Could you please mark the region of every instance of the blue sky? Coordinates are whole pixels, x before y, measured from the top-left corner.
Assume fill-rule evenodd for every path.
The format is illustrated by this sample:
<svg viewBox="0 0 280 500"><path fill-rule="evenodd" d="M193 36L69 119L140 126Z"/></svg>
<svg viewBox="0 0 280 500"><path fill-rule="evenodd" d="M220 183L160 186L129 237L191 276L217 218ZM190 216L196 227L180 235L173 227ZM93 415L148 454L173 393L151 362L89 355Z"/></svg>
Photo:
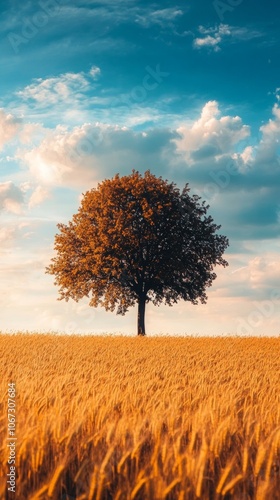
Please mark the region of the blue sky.
<svg viewBox="0 0 280 500"><path fill-rule="evenodd" d="M51 277L43 273L53 254L53 244L57 222L68 222L79 206L82 193L117 173L128 174L134 168L143 172L148 169L182 186L186 183L210 205L209 212L231 241L227 254L229 268L217 270L218 277L209 291L207 305L193 306L182 301L172 308L147 306L147 333L271 335L279 335L280 273L280 168L279 155L280 121L279 29L280 5L273 1L257 3L250 0L152 2L132 0L79 1L43 0L38 2L11 0L0 6L0 51L1 79L0 108L0 227L1 313L0 328L7 330L111 332L135 333L136 311L132 310L124 317L87 307L87 301L66 303L57 301L58 292Z"/></svg>

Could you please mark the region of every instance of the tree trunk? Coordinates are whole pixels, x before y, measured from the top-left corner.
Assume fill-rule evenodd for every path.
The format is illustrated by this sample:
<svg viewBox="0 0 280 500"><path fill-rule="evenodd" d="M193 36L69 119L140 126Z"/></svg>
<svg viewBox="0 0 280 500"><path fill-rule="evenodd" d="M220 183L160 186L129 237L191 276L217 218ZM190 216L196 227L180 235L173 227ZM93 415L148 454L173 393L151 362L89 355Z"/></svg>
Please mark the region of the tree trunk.
<svg viewBox="0 0 280 500"><path fill-rule="evenodd" d="M146 335L145 330L145 313L146 297L145 295L141 295L139 298L138 305L138 335L144 336Z"/></svg>

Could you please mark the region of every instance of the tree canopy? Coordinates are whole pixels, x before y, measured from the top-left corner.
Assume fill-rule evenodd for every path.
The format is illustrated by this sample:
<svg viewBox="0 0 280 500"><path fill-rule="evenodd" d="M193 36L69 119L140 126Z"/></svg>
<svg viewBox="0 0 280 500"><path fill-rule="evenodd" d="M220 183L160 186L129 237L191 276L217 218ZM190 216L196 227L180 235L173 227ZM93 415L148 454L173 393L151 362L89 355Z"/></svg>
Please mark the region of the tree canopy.
<svg viewBox="0 0 280 500"><path fill-rule="evenodd" d="M145 306L149 301L156 305L163 303L171 305L181 299L195 304L207 302L206 290L217 277L213 267L217 265L228 266L227 261L223 259L223 254L229 243L226 237L217 233L220 228L207 213L209 206L196 195L190 195L188 184L180 191L174 183L155 176L148 170L144 175L132 170L132 174L121 177L118 173L113 179L106 179L97 186L84 194L79 210L68 224L58 224L59 233L55 237L55 245L56 255L45 271L55 276L55 284L59 286L60 298L67 301L71 298L77 301L85 297L90 298L89 305L96 307L100 305L109 311L117 310L117 314L125 314L130 307L138 303L138 335L145 335Z"/></svg>

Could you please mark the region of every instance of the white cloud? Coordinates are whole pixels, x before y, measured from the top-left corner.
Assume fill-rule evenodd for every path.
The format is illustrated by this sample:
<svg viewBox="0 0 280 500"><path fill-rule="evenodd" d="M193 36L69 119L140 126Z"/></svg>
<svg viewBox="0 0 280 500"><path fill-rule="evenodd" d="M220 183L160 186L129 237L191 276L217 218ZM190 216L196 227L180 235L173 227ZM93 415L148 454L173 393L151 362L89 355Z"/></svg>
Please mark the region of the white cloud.
<svg viewBox="0 0 280 500"><path fill-rule="evenodd" d="M271 252L265 254L254 256L248 260L246 266L242 267L236 271L234 278L232 278L232 287L242 287L246 296L250 296L250 291L255 291L261 297L266 295L266 290L275 288L280 283L280 262L277 254Z"/></svg>
<svg viewBox="0 0 280 500"><path fill-rule="evenodd" d="M218 46L221 40L221 37L217 36L213 37L214 36L207 35L206 37L202 38L196 38L194 41L194 45L196 48L205 47L203 46L211 47L215 47L214 51L215 50L219 50L219 48Z"/></svg>
<svg viewBox="0 0 280 500"><path fill-rule="evenodd" d="M198 30L201 36L196 37L193 42L194 48L199 49L206 47L210 48L217 52L220 50L220 46L225 40L229 40L232 42L239 40L240 41L247 41L256 38L261 37L263 34L255 30L251 30L248 28L229 26L230 25L220 24L219 26L211 27L207 28L202 26L199 26Z"/></svg>
<svg viewBox="0 0 280 500"><path fill-rule="evenodd" d="M121 126L98 123L88 123L72 128L59 126L54 129L44 129L44 139L37 138L32 148L27 142L25 148L18 151L17 156L28 170L26 181L39 186L29 197L29 208L38 205L48 197L48 192L57 185L79 189L94 185L108 175L113 175L117 172L128 173L133 167L142 171L143 167L154 169L155 173L168 173L172 168L176 175L188 168L189 181L197 190L214 180L209 173L215 174L215 183L220 171L227 170L227 163L235 164L236 175L230 172L223 175L230 177L230 190L235 189L245 183L247 188L254 189L261 185L274 186L277 173L274 165L270 166L273 175L267 178L262 159L277 161L277 144L276 139L280 133L279 108L273 107L274 118L260 128L264 137L260 143L253 146L245 142L250 136L250 127L243 123L241 117L222 113L217 101L209 101L204 105L198 118L182 124L175 130L170 128L148 129L145 133Z"/></svg>
<svg viewBox="0 0 280 500"><path fill-rule="evenodd" d="M71 132L65 127L59 126L53 131L48 133L42 142L31 150L19 152L19 157L27 164L32 177L45 186L52 186L65 184L69 186L89 182L93 182L96 177L98 169L98 163L94 155L94 149L102 139L102 127L98 125L86 124L80 127L75 127ZM37 200L41 196L42 192L35 193L32 203Z"/></svg>
<svg viewBox="0 0 280 500"><path fill-rule="evenodd" d="M29 208L32 208L40 204L48 198L49 198L50 194L48 190L45 188L41 186L37 186L31 195L28 204Z"/></svg>
<svg viewBox="0 0 280 500"><path fill-rule="evenodd" d="M90 76L95 80L100 75L101 69L93 65L88 75L84 72L76 73L68 73L62 74L56 77L52 77L45 79L39 78L34 80L33 83L17 93L17 95L25 101L29 100L34 101L38 104L45 106L61 102L68 102L72 100L74 95L77 98L81 97L82 93L87 91L90 87L91 83L89 77Z"/></svg>
<svg viewBox="0 0 280 500"><path fill-rule="evenodd" d="M62 100L68 99L73 92L80 92L81 89L85 89L89 84L82 74L67 73L58 77L48 78L44 80L40 78L34 80L34 82L23 90L18 92L17 95L25 100L31 99L39 103L50 104L54 104Z"/></svg>
<svg viewBox="0 0 280 500"><path fill-rule="evenodd" d="M174 133L165 130L161 131L152 130L144 134L124 127L101 124L87 123L71 130L61 126L56 128L53 132L49 132L45 139L37 146L32 149L19 152L19 157L29 169L30 174L40 185L48 187L59 185L74 187L90 186L108 175L112 175L121 170L130 172L134 168L143 168L143 156L148 169L157 163L159 170L165 162L163 157L166 146L174 149L174 145L169 142Z"/></svg>
<svg viewBox="0 0 280 500"><path fill-rule="evenodd" d="M2 109L0 109L0 149L16 135L21 125L21 121L13 115L9 113L7 113Z"/></svg>
<svg viewBox="0 0 280 500"><path fill-rule="evenodd" d="M280 268L279 255L270 253L269 254L258 256L254 258L249 262L248 271L250 283L253 288L259 290L264 290L269 287L272 288L278 286L280 282Z"/></svg>
<svg viewBox="0 0 280 500"><path fill-rule="evenodd" d="M221 24L217 27L218 26L207 28L201 25L199 26L198 31L203 35L213 34L216 35L217 33L222 36L223 35L229 35L231 34L231 30L229 25Z"/></svg>
<svg viewBox="0 0 280 500"><path fill-rule="evenodd" d="M136 15L136 22L140 24L145 27L149 27L153 25L158 25L162 27L162 28L171 24L179 17L183 15L183 11L175 7L169 7L171 8L160 9L148 12L144 12Z"/></svg>
<svg viewBox="0 0 280 500"><path fill-rule="evenodd" d="M247 146L241 151L231 153L231 158L236 162L236 166L240 174L246 174L242 180L246 185L246 189L259 189L259 196L262 190L263 194L267 189L275 192L270 195L270 201L271 206L276 203L275 198L278 198L277 188L280 176L280 160L279 156L280 150L280 109L278 103L273 106L272 113L272 117L263 125L259 128L260 134L260 139L254 146L250 145ZM275 213L275 206L272 212Z"/></svg>
<svg viewBox="0 0 280 500"><path fill-rule="evenodd" d="M255 159L256 148L252 146L246 146L241 153L234 153L231 155L232 161L233 159L236 163L236 167L240 173L244 174L245 173L251 170Z"/></svg>
<svg viewBox="0 0 280 500"><path fill-rule="evenodd" d="M272 109L273 118L269 119L267 123L260 127L260 131L262 135L261 141L256 149L256 153L255 157L256 163L259 169L263 170L264 165L266 165L266 173L274 171L277 167L278 171L278 177L280 173L280 161L279 157L280 147L280 108L277 102Z"/></svg>
<svg viewBox="0 0 280 500"><path fill-rule="evenodd" d="M89 72L89 73L93 79L97 79L98 77L101 73L101 72L100 68L96 66L92 66Z"/></svg>
<svg viewBox="0 0 280 500"><path fill-rule="evenodd" d="M274 117L273 119L269 119L268 123L259 128L262 133L263 135L263 142L268 143L274 142L278 143L280 138L280 109L278 103L274 105L272 112Z"/></svg>
<svg viewBox="0 0 280 500"><path fill-rule="evenodd" d="M192 163L202 155L217 156L233 152L233 146L250 135L250 129L247 125L243 125L242 120L239 116L222 116L217 101L210 101L203 107L200 118L188 126L183 125L176 129L181 139L174 139L178 152L182 153L188 162Z"/></svg>
<svg viewBox="0 0 280 500"><path fill-rule="evenodd" d="M221 24L217 27L213 28L206 28L202 26L199 26L199 32L204 36L195 38L193 43L194 47L198 49L202 47L208 47L213 48L215 52L221 49L219 45L224 37L231 35L230 26Z"/></svg>
<svg viewBox="0 0 280 500"><path fill-rule="evenodd" d="M253 159L254 149L252 146L247 146L244 150L240 155L242 159L245 164L249 164L252 163Z"/></svg>
<svg viewBox="0 0 280 500"><path fill-rule="evenodd" d="M19 133L19 139L22 144L28 144L37 140L43 137L45 133L45 129L44 128L41 124L37 123L27 123L22 125L22 127Z"/></svg>
<svg viewBox="0 0 280 500"><path fill-rule="evenodd" d="M22 212L23 198L23 194L20 188L18 188L13 182L9 181L8 182L0 183L0 210L3 209L14 214L19 214Z"/></svg>

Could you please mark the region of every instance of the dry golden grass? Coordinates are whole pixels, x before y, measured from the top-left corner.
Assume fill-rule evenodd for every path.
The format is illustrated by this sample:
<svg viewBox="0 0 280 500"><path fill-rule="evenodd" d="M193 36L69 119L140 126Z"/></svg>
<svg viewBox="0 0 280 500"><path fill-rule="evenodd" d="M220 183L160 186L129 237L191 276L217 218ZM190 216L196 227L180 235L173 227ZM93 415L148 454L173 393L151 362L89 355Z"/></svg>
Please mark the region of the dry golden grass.
<svg viewBox="0 0 280 500"><path fill-rule="evenodd" d="M36 500L59 499L110 500L144 500L241 499L274 500L280 499L280 417L279 384L280 344L277 338L151 338L91 337L17 334L0 336L1 360L1 459L2 467L0 497ZM17 496L5 497L7 446L7 382L15 382L17 395Z"/></svg>

